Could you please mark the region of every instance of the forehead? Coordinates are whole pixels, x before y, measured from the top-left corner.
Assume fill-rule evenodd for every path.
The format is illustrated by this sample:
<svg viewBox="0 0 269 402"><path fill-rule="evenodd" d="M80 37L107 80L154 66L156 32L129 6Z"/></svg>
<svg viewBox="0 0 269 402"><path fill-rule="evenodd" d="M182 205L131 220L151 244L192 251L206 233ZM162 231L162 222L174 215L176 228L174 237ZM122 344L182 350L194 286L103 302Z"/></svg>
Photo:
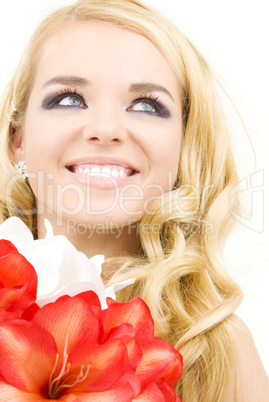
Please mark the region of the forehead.
<svg viewBox="0 0 269 402"><path fill-rule="evenodd" d="M142 80L150 81L157 80L160 85L163 80L172 91L172 87L177 93L178 82L176 77L165 58L157 48L145 37L133 31L128 30L107 22L95 21L82 21L68 24L56 34L46 42L40 50L40 55L37 67L36 81L43 81L54 76L66 74L71 75L78 75L86 78L90 74L94 77L95 75L102 76L104 80L112 77L116 80L133 80L138 81Z"/></svg>

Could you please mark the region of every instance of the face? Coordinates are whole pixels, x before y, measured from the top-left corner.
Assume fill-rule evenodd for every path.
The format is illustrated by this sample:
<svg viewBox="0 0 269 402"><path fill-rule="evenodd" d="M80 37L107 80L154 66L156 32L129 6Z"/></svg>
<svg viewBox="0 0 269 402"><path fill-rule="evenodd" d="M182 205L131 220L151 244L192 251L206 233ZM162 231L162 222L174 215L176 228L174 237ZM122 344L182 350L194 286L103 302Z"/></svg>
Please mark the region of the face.
<svg viewBox="0 0 269 402"><path fill-rule="evenodd" d="M36 197L39 217L46 217L56 226L86 222L93 226L101 223L107 227L131 225L141 219L153 199L170 190L176 180L182 133L182 121L180 91L176 77L163 56L151 42L139 34L102 22L80 22L69 26L46 42L42 50L27 110L24 127L17 135L21 138L14 152L14 160L25 160L31 186Z"/></svg>

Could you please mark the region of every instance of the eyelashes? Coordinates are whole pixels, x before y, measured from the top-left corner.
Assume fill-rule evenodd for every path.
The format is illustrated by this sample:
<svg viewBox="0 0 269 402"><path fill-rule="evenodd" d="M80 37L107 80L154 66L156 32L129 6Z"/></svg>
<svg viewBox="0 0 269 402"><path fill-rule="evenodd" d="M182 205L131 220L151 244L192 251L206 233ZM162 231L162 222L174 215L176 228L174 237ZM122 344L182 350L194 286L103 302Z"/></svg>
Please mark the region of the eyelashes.
<svg viewBox="0 0 269 402"><path fill-rule="evenodd" d="M42 108L46 110L59 109L78 109L87 109L88 107L85 100L83 95L78 93L77 91L70 88L65 88L59 92L46 96L42 103ZM155 116L165 118L169 118L171 115L167 107L163 105L163 103L159 101L159 97L155 97L151 94L144 94L134 100L126 107L126 111L129 112L137 113Z"/></svg>
<svg viewBox="0 0 269 402"><path fill-rule="evenodd" d="M130 111L140 113L145 113L151 115L165 118L169 118L171 115L168 109L160 102L158 97L153 97L151 93L150 95L146 95L142 97L140 97L132 102L131 104L127 109L127 111Z"/></svg>
<svg viewBox="0 0 269 402"><path fill-rule="evenodd" d="M59 108L82 108L87 109L88 107L84 99L84 96L77 93L77 91L69 88L66 88L55 94L49 95L43 100L42 104L42 108L49 110Z"/></svg>

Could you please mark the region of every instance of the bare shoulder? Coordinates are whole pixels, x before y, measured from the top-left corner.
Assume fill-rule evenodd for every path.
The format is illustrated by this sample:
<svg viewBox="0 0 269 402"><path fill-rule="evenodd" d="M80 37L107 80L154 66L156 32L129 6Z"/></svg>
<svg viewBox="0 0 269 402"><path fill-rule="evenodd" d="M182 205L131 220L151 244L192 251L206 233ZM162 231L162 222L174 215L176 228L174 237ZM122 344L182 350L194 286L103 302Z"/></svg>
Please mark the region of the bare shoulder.
<svg viewBox="0 0 269 402"><path fill-rule="evenodd" d="M244 322L237 316L234 314L229 318L233 333L234 348L236 365L236 378L228 400L230 402L236 400L240 402L269 402L269 381L267 375L263 366L250 331ZM237 399L235 398L235 394L237 395Z"/></svg>

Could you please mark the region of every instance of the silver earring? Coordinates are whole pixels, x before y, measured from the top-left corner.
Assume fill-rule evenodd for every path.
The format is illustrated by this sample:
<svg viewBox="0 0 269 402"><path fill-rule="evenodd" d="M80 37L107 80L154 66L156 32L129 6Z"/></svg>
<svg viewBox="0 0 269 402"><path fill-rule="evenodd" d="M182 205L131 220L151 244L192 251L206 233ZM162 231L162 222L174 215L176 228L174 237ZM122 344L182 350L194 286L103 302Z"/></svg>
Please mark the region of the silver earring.
<svg viewBox="0 0 269 402"><path fill-rule="evenodd" d="M13 101L11 101L11 104L14 111L17 111L17 109L16 109Z"/></svg>
<svg viewBox="0 0 269 402"><path fill-rule="evenodd" d="M15 106L13 101L11 101L11 103L13 111L17 111L16 107ZM7 112L7 118L10 123L12 121L10 116Z"/></svg>
<svg viewBox="0 0 269 402"><path fill-rule="evenodd" d="M15 162L14 166L19 172L22 176L23 180L24 179L28 178L28 175L26 167L25 161L20 161L16 163Z"/></svg>

